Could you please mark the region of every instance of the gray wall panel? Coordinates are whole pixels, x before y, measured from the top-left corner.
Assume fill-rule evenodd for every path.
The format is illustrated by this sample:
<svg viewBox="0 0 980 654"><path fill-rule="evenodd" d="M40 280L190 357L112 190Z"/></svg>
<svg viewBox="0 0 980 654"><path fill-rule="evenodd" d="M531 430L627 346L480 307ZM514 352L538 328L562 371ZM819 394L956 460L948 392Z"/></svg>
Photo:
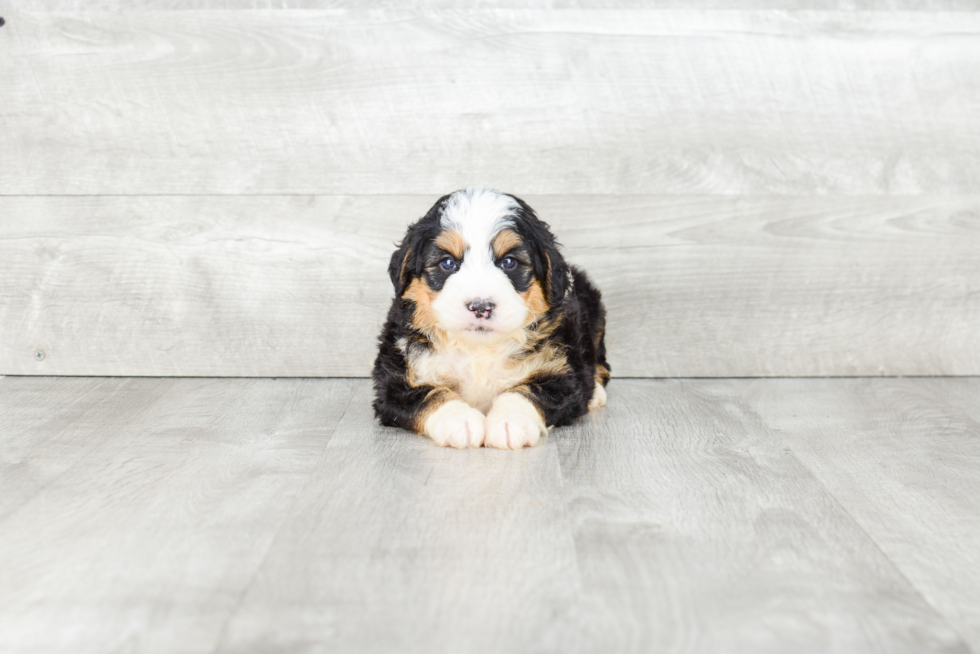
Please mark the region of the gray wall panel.
<svg viewBox="0 0 980 654"><path fill-rule="evenodd" d="M8 24L0 32L0 79L5 80L0 123L0 194L239 194L274 193L437 194L473 183L547 194L970 194L980 187L980 19L976 13L572 10L395 11L296 11L70 12L64 13L7 11Z"/></svg>
<svg viewBox="0 0 980 654"><path fill-rule="evenodd" d="M976 198L846 198L556 197L526 196L554 228L570 261L584 266L603 290L609 313L608 342L615 374L622 376L889 375L980 375L980 200ZM0 277L0 372L7 374L361 376L369 373L377 334L392 294L385 267L407 224L425 212L436 196L303 196L209 197L0 197L0 257L7 273ZM33 358L39 348L47 355L40 363Z"/></svg>

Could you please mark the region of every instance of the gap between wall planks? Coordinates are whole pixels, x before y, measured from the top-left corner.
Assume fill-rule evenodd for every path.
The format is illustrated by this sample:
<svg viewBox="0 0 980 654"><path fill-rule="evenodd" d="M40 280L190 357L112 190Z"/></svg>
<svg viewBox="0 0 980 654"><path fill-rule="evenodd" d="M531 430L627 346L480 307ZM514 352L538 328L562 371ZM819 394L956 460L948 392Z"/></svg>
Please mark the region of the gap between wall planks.
<svg viewBox="0 0 980 654"><path fill-rule="evenodd" d="M0 32L0 195L0 262L0 374L306 376L367 374L390 291L383 273L392 242L438 195L475 181L524 195L552 222L570 257L598 278L610 310L609 344L615 373L621 376L888 375L979 374L977 199L980 164L979 16L954 12L489 10L153 11L37 0L14 9L0 1L7 23ZM159 9L233 5L150 1L138 6ZM23 197L17 195L129 195L138 197Z"/></svg>
<svg viewBox="0 0 980 654"><path fill-rule="evenodd" d="M349 10L25 12L10 4L0 36L0 194L249 194L264 193L441 194L472 183L539 194L664 194L783 195L971 194L980 186L980 13L960 12L534 10L358 11Z"/></svg>
<svg viewBox="0 0 980 654"><path fill-rule="evenodd" d="M859 11L976 11L975 0L407 0L396 4L401 9L434 10L451 9L465 10L482 9L582 9L605 10L632 9L661 10L668 9L691 10ZM141 10L164 11L208 10L252 11L357 9L386 10L393 7L391 0L17 0L17 7L23 11L126 11Z"/></svg>
<svg viewBox="0 0 980 654"><path fill-rule="evenodd" d="M601 286L607 306L610 359L616 376L678 377L980 375L980 197L755 198L606 196L602 197L525 196L558 235L570 262L582 265ZM385 268L406 224L424 213L436 196L343 196L165 197L0 197L0 258L5 268L0 283L0 374L219 376L368 376L378 333L393 293Z"/></svg>

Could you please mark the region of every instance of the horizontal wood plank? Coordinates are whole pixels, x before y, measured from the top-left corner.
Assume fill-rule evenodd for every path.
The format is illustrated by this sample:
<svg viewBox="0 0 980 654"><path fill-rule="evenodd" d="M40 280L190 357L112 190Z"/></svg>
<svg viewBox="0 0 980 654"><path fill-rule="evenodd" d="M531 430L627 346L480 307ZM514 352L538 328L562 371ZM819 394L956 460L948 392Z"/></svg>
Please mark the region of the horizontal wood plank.
<svg viewBox="0 0 980 654"><path fill-rule="evenodd" d="M825 485L847 511L932 606L942 613L975 651L980 650L980 568L977 564L980 538L980 379L864 380L759 380L748 387L732 382L730 388L741 388L747 401L781 437L805 466Z"/></svg>
<svg viewBox="0 0 980 654"><path fill-rule="evenodd" d="M980 375L980 201L976 198L839 198L571 197L527 196L563 242L567 259L586 268L602 289L609 314L608 343L615 376L694 377L890 375ZM0 257L6 270L0 278L0 373L78 375L367 376L375 353L375 340L393 294L385 267L407 224L425 212L435 196L281 196L277 197L0 197Z"/></svg>
<svg viewBox="0 0 980 654"><path fill-rule="evenodd" d="M969 194L980 186L980 14L968 12L849 12L579 10L417 10L143 11L27 12L12 4L3 10L8 24L0 30L0 194L251 194L272 193L437 194L475 183L531 194L764 194L819 195Z"/></svg>

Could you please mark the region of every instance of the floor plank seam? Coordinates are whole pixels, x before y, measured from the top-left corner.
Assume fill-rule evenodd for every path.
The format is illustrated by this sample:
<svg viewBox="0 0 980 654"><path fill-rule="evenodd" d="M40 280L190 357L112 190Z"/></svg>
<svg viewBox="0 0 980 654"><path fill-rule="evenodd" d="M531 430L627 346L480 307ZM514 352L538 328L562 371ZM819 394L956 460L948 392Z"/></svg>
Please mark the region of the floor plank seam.
<svg viewBox="0 0 980 654"><path fill-rule="evenodd" d="M559 484L558 493L561 500L564 521L567 528L568 537L571 543L571 550L574 561L574 568L576 575L575 584L578 598L582 597L584 593L584 585L582 581L582 567L578 541L576 537L576 530L572 518L572 510L570 506L566 483L566 476L560 452L558 439L563 438L563 434L556 437L553 432L548 436L553 442L552 446L555 452L555 462L558 468L558 474Z"/></svg>
<svg viewBox="0 0 980 654"><path fill-rule="evenodd" d="M28 508L33 501L52 487L61 479L67 475L105 446L106 440L102 440L84 455L80 457L45 483L33 494L23 502L20 507L0 519L0 525L9 520ZM148 411L169 393L170 389L166 390L150 405L126 419L118 426L117 433L140 417L144 411ZM68 409L82 399L80 398L61 409Z"/></svg>
<svg viewBox="0 0 980 654"><path fill-rule="evenodd" d="M219 654L223 649L227 636L228 628L240 611L249 592L254 585L259 574L278 540L294 509L295 503L303 494L309 486L319 467L315 464L301 486L293 496L290 511L283 511L282 518L276 528L273 535L253 571L248 581L242 589L234 606L223 623L218 635L212 654ZM346 405L324 441L323 446L317 458L318 464L324 455L334 435L348 413L356 395L357 385L352 380L349 386L349 397Z"/></svg>
<svg viewBox="0 0 980 654"><path fill-rule="evenodd" d="M770 427L764 417L756 412L769 431L778 437L780 442L796 463L814 479L838 508L867 539L892 568L899 578L903 580L914 593L939 619L949 630L959 638L960 645L972 654L977 654L963 634L949 620L928 598L924 596L921 590L905 573L865 528L843 504L814 470L807 466L794 450L791 444L782 437L781 430Z"/></svg>

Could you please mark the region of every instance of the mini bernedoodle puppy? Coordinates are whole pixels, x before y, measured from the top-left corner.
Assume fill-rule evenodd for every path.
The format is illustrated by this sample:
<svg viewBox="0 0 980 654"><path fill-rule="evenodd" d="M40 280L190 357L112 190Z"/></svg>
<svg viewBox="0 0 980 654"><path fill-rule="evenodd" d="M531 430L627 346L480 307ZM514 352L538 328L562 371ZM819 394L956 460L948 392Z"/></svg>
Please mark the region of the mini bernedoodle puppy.
<svg viewBox="0 0 980 654"><path fill-rule="evenodd" d="M467 188L441 198L422 219L412 225L391 258L389 273L396 292L380 339L380 348L373 370L376 415L383 425L401 427L430 437L440 446L516 448L535 445L549 426L566 425L590 409L604 405L609 372L604 343L605 313L599 292L581 270L567 265L549 228L524 201L514 196L480 188Z"/></svg>

